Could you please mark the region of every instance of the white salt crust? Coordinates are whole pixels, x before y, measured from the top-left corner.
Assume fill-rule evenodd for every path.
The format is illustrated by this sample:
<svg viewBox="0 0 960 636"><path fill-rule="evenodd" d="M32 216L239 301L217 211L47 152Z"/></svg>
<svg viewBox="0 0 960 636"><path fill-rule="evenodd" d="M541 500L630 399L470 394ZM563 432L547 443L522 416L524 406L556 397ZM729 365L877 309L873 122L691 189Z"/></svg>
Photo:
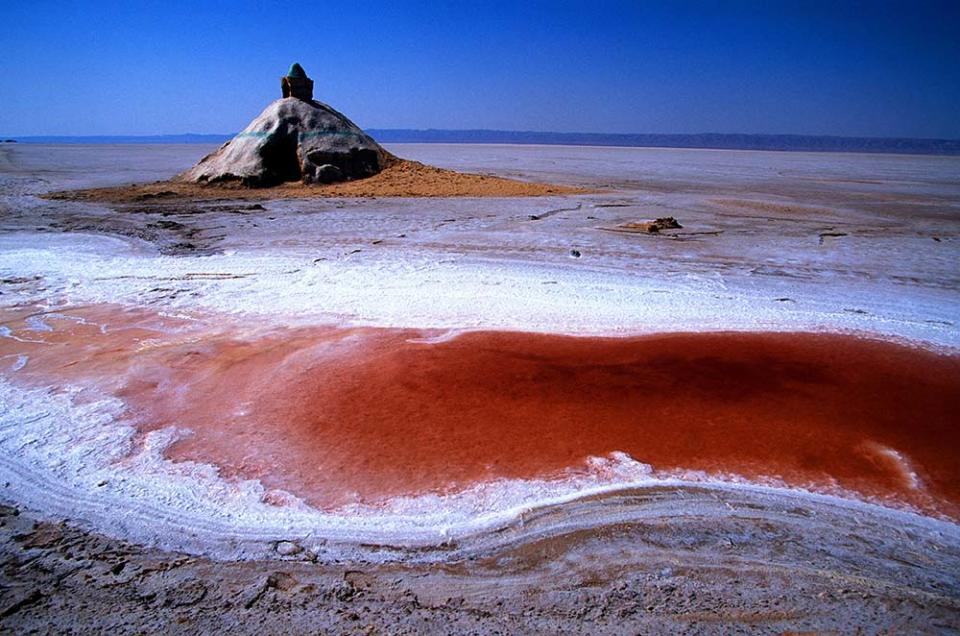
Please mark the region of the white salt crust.
<svg viewBox="0 0 960 636"><path fill-rule="evenodd" d="M934 289L892 289L883 294L877 285L793 285L789 305L770 300L782 292L774 278L766 289L763 281L677 273L641 274L581 266L463 258L452 260L421 250L367 258L361 261L314 262L311 255L288 251L273 255L241 254L189 258L158 256L131 242L98 236L70 234L19 234L0 235L0 276L34 275L42 278L42 294L29 287L10 295L10 302L40 302L51 308L98 303L146 306L173 313L210 312L284 325L316 324L466 330L506 330L587 335L634 335L662 332L717 331L825 331L873 334L950 349L960 348L960 331L952 324L960 309L957 294ZM175 285L178 293L169 297L163 290Z"/></svg>
<svg viewBox="0 0 960 636"><path fill-rule="evenodd" d="M151 304L159 311L186 317L201 310L236 324L329 324L441 329L435 340L448 339L470 329L522 329L532 331L617 335L669 331L748 330L825 330L875 333L951 350L958 344L954 331L907 318L916 314L916 298L893 297L874 302L870 315L831 311L832 303L849 303L849 289L837 298L806 299L797 310L772 309L754 293L691 277L646 280L607 272L503 262L439 263L424 255L351 264L316 265L295 255L164 258L119 240L77 235L0 237L0 272L30 272L43 278L43 295L52 307L96 303L145 304L153 287L170 280L197 292ZM757 496L798 497L832 505L862 507L943 532L959 532L954 524L923 518L906 511L882 510L838 490L840 497L784 488L776 482L748 483L732 475L653 474L650 467L623 454L593 459L590 468L553 481L504 481L482 484L460 494L396 498L384 506L357 505L331 512L317 511L287 492L265 492L259 481L222 480L214 466L164 460L162 450L180 434L174 427L150 433L136 446L133 427L122 421L123 404L112 398L78 404L72 390L24 389L4 380L0 385L0 481L4 482L3 498L54 516L66 516L93 529L144 544L225 558L264 558L279 540L294 540L323 558L400 558L392 550L481 543L534 509L625 488L704 486L720 489L747 489ZM56 316L33 318L26 331L56 329ZM10 378L30 360L11 360ZM450 557L449 548L437 553L424 552L418 558ZM21 302L37 301L29 287L19 294ZM359 549L360 544L386 546L372 554ZM951 312L951 307L933 307L929 311Z"/></svg>

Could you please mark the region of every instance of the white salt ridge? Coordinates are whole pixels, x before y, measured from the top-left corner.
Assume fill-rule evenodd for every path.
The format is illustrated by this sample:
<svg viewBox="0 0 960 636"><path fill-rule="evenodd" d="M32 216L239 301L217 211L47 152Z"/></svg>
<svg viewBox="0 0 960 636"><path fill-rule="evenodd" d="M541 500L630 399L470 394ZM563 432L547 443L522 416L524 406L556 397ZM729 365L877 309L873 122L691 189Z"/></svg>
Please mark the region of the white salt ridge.
<svg viewBox="0 0 960 636"><path fill-rule="evenodd" d="M960 349L960 331L952 325L960 307L956 294L929 288L912 292L901 287L880 292L877 285L795 285L789 307L771 300L782 293L775 278L754 279L724 278L714 275L651 275L583 266L462 258L444 261L430 252L390 253L355 261L313 262L313 255L292 250L271 255L167 257L148 254L117 239L79 235L24 234L0 236L0 275L36 274L43 277L43 297L32 297L29 289L12 294L10 299L25 302L45 300L56 306L96 303L147 305L170 313L215 312L286 324L328 324L449 330L493 329L593 335L621 335L676 331L823 331L869 333L925 343L934 347ZM153 290L173 282L182 292L170 297ZM864 308L864 313L846 311L852 305Z"/></svg>
<svg viewBox="0 0 960 636"><path fill-rule="evenodd" d="M436 335L428 337L411 338L406 340L407 342L417 344L439 344L452 341L465 333L465 330L454 329L450 329Z"/></svg>
<svg viewBox="0 0 960 636"><path fill-rule="evenodd" d="M912 463L901 453L891 448L884 448L882 452L888 456L896 463L910 488L915 490L919 490L923 488L923 483L919 476L913 468Z"/></svg>
<svg viewBox="0 0 960 636"><path fill-rule="evenodd" d="M899 475L900 479L905 486L914 490L923 490L923 482L915 470L911 461L899 451L874 441L870 441L860 445L868 456L881 459L886 465Z"/></svg>

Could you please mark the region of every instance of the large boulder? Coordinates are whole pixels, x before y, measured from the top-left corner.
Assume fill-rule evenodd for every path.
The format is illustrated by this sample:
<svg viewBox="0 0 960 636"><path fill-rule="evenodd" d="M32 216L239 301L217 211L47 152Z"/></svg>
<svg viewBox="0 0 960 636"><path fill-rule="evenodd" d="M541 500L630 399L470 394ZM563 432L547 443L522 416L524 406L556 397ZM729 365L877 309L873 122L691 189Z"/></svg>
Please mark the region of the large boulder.
<svg viewBox="0 0 960 636"><path fill-rule="evenodd" d="M393 157L350 120L326 104L291 96L273 102L239 134L185 173L179 175L179 179L199 183L224 183L233 182L252 187L267 187L286 182L325 183L368 177L381 171Z"/></svg>

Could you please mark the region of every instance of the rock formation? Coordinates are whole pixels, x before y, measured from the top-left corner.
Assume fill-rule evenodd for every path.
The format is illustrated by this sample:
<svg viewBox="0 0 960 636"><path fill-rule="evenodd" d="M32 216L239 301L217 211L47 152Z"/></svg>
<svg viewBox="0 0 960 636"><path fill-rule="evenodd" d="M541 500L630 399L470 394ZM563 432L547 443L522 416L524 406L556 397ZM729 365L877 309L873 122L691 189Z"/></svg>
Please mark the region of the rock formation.
<svg viewBox="0 0 960 636"><path fill-rule="evenodd" d="M313 100L313 84L299 64L293 64L287 76L281 78L282 98L272 103L239 134L178 178L182 180L200 183L236 183L251 187L267 187L293 181L308 183L327 183L367 177L379 173L393 157L346 117L326 104Z"/></svg>
<svg viewBox="0 0 960 636"><path fill-rule="evenodd" d="M652 221L632 222L621 224L616 228L623 231L638 232L644 232L654 234L658 233L662 230L675 229L682 229L683 226L673 217L662 217Z"/></svg>

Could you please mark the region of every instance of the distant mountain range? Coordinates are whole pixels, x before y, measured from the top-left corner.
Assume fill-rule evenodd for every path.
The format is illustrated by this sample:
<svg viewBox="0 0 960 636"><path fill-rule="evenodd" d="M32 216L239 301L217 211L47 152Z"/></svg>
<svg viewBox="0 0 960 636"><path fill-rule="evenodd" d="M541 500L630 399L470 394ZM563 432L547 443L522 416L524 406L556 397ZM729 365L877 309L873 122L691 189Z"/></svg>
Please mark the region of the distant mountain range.
<svg viewBox="0 0 960 636"><path fill-rule="evenodd" d="M909 154L960 155L960 139L881 138L801 135L729 134L710 133L696 134L631 134L534 132L530 131L406 129L368 129L368 133L382 143L460 143L648 147L789 151L890 153ZM229 140L233 135L183 134L148 136L41 136L11 137L5 139L26 143L83 144L179 144L190 143L218 144Z"/></svg>

